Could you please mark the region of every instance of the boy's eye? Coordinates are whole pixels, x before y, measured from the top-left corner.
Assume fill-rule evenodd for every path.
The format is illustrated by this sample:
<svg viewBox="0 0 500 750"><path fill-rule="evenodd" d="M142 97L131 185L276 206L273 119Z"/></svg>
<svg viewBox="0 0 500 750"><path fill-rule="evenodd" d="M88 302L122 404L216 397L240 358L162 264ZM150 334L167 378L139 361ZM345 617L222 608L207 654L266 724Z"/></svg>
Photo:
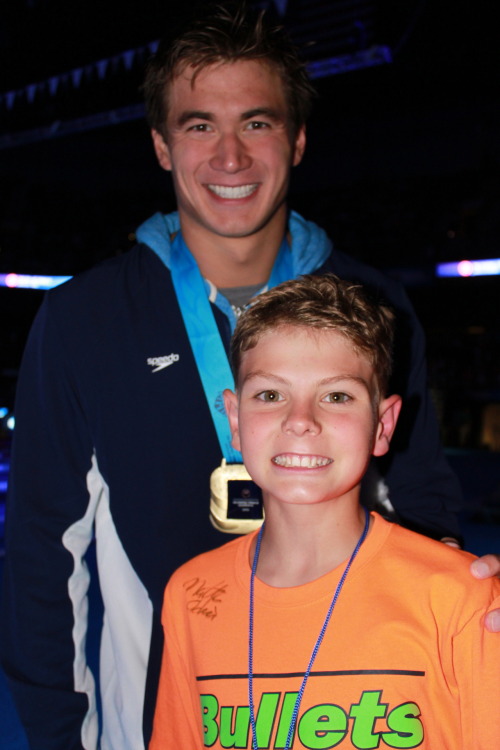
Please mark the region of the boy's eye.
<svg viewBox="0 0 500 750"><path fill-rule="evenodd" d="M351 399L351 397L345 393L341 392L334 392L327 394L324 400L330 403L345 403Z"/></svg>
<svg viewBox="0 0 500 750"><path fill-rule="evenodd" d="M257 394L256 397L258 399L267 402L276 402L281 400L280 394L276 391L272 390L266 390Z"/></svg>

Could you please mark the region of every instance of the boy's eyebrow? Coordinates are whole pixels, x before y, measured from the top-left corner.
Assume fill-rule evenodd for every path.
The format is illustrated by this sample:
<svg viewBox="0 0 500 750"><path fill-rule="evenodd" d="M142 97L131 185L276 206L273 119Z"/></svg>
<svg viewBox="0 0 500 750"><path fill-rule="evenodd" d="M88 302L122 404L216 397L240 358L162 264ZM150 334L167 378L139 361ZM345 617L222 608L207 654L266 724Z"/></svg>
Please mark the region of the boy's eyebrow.
<svg viewBox="0 0 500 750"><path fill-rule="evenodd" d="M262 370L256 370L250 372L246 374L242 382L242 385L247 382L258 377L261 377L266 379L275 381L284 385L289 384L289 381L282 377L266 371Z"/></svg>
<svg viewBox="0 0 500 750"><path fill-rule="evenodd" d="M342 374L337 376L327 377L319 381L318 385L328 385L337 383L337 382L346 380L350 381L354 381L366 387L368 385L365 379L360 376L355 375L347 373L348 374Z"/></svg>
<svg viewBox="0 0 500 750"><path fill-rule="evenodd" d="M317 385L320 386L333 385L339 382L346 381L354 381L366 388L370 388L365 379L360 376L348 373L332 376L328 376L318 381ZM242 382L242 385L253 379L260 377L285 385L290 385L289 381L281 376L262 370L257 370L247 373Z"/></svg>

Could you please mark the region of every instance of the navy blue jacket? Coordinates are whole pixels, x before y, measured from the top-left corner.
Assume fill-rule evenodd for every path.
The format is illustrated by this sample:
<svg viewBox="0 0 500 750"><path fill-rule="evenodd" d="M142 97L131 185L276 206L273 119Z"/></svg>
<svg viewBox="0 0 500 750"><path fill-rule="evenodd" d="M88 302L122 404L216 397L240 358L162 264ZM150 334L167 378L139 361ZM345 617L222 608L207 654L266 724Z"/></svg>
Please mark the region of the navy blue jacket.
<svg viewBox="0 0 500 750"><path fill-rule="evenodd" d="M47 294L29 336L19 379L13 459L7 511L7 550L1 642L3 663L33 750L93 750L99 745L94 679L85 660L88 574L84 556L95 535L100 585L105 607L100 675L103 720L102 749L129 750L143 748L150 731L161 652L160 614L164 587L171 572L189 557L227 541L227 537L214 530L208 520L210 472L221 462L221 453L173 289L167 260L159 258L157 243L168 248L169 234L179 225L176 214L146 222L142 234L157 251L141 243L125 255L108 261ZM388 460L379 464L392 502L403 521L434 536L459 534L455 514L460 493L442 453L434 412L427 393L423 335L403 288L373 269L333 250L323 231L292 214L291 223L294 272L331 271L344 278L362 282L394 306L398 316L394 389L404 397L403 413ZM229 343L232 323L219 293L212 306L224 345Z"/></svg>

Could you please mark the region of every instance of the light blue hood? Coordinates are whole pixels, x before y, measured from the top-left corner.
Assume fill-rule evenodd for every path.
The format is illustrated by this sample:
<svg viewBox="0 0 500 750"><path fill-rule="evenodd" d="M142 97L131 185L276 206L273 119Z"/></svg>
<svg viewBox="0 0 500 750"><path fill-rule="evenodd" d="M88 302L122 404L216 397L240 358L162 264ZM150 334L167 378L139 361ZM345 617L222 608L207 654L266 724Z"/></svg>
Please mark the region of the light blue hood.
<svg viewBox="0 0 500 750"><path fill-rule="evenodd" d="M293 271L294 277L312 272L321 266L332 252L332 244L324 231L315 224L302 218L298 213L291 211L289 218L289 229L292 240L291 246ZM168 214L157 213L140 225L136 233L138 241L150 247L160 258L165 265L170 269L170 257L171 253L170 236L180 230L180 224L178 211Z"/></svg>

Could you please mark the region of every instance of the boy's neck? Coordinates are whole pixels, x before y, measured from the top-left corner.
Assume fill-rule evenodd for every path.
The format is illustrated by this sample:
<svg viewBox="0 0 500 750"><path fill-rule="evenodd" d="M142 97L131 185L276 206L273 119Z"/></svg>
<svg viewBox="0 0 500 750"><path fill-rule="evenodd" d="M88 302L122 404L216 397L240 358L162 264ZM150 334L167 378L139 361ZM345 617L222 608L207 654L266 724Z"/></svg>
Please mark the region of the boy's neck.
<svg viewBox="0 0 500 750"><path fill-rule="evenodd" d="M344 507L338 505L335 509L319 506L293 506L275 509L266 509L266 522L257 569L257 577L265 583L277 588L299 586L317 579L333 570L349 558L357 543L364 528L365 516L364 509L358 504L347 503ZM255 546L253 543L250 553L250 564L252 563Z"/></svg>

